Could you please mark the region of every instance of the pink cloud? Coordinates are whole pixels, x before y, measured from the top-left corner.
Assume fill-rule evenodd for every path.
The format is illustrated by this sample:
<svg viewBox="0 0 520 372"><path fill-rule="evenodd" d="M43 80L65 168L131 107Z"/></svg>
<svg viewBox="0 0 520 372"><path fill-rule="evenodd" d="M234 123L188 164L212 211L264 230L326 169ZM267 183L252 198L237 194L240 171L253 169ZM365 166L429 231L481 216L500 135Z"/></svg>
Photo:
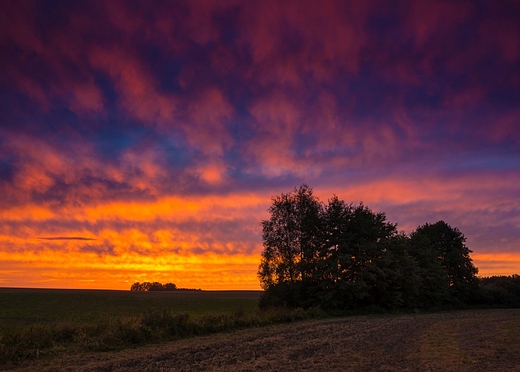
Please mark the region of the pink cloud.
<svg viewBox="0 0 520 372"><path fill-rule="evenodd" d="M481 129L481 132L483 136L485 135L496 143L498 143L505 139L514 140L518 143L520 143L520 132L518 129L518 125L520 118L520 109L517 109L510 112L504 114L489 123L489 126Z"/></svg>
<svg viewBox="0 0 520 372"><path fill-rule="evenodd" d="M4 9L6 17L1 34L5 37L0 42L13 44L16 48L14 54L21 53L24 57L17 64L8 64L5 78L16 88L37 102L44 111L48 110L53 100L60 99L73 111L78 113L99 112L103 109L101 92L93 82L92 77L87 71L82 52L78 49L78 43L81 43L82 35L75 29L66 33L55 30L47 30L47 35L42 35L36 27L38 14L35 9L37 4L28 2L14 6L7 5L8 9ZM46 74L50 74L55 79L51 82L37 76L36 71L41 68L47 69ZM72 63L81 66L81 73L69 70Z"/></svg>
<svg viewBox="0 0 520 372"><path fill-rule="evenodd" d="M231 145L232 139L226 127L226 125L232 117L234 110L218 88L214 87L205 88L195 99L188 103L187 116L183 125L189 141L195 146L207 154L215 156L222 156L225 148Z"/></svg>
<svg viewBox="0 0 520 372"><path fill-rule="evenodd" d="M468 19L472 11L470 4L461 2L439 1L422 0L413 2L410 8L410 14L408 14L409 25L410 29L409 32L414 38L417 45L422 46L430 42L433 38L437 38L441 35L449 35L455 31L455 26Z"/></svg>
<svg viewBox="0 0 520 372"><path fill-rule="evenodd" d="M108 50L100 48L96 48L89 53L90 62L94 68L104 71L110 75L120 95L119 102L122 107L130 114L134 117L143 121L148 125L155 126L167 121L174 119L174 112L177 105L177 100L171 95L167 96L158 94L155 88L156 81L132 55L120 49L116 49Z"/></svg>
<svg viewBox="0 0 520 372"><path fill-rule="evenodd" d="M277 176L287 172L301 172L300 165L296 163L295 144L295 135L299 132L301 112L297 106L289 98L282 94L276 94L272 96L257 100L254 105L249 110L255 121L254 125L257 133L253 139L246 145L244 150L248 156L252 157L255 163L262 164L262 171L264 175Z"/></svg>
<svg viewBox="0 0 520 372"><path fill-rule="evenodd" d="M500 14L496 14L493 18L484 20L480 25L479 32L481 47L485 47L486 49L498 52L498 54L506 63L515 63L520 56L520 27L516 19L513 19L514 15L505 10L504 10Z"/></svg>
<svg viewBox="0 0 520 372"><path fill-rule="evenodd" d="M246 2L240 15L241 31L238 41L239 45L247 46L251 52L254 64L247 74L263 85L275 83L301 86L303 75L309 73L317 80L330 80L336 75L338 66L350 72L357 72L359 65L359 52L365 42L362 28L368 8L355 2L348 4L337 2L329 2L321 5L311 1L305 3L292 1L282 2L270 1L272 2Z"/></svg>
<svg viewBox="0 0 520 372"><path fill-rule="evenodd" d="M25 49L29 50L33 50L38 53L42 53L44 50L44 46L40 38L35 31L33 27L34 15L34 2L28 1L22 3L8 2L2 4L2 15L0 24L0 42L4 43L13 42Z"/></svg>

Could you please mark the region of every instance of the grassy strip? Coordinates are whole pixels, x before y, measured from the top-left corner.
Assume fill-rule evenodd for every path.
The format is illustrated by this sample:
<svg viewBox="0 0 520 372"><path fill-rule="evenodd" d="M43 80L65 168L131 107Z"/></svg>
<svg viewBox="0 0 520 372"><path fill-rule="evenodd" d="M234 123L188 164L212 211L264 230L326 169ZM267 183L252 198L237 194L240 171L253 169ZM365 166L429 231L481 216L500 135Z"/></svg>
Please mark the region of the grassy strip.
<svg viewBox="0 0 520 372"><path fill-rule="evenodd" d="M79 346L87 350L106 351L122 349L148 343L155 343L196 336L247 328L314 318L322 318L328 316L319 309L273 309L264 311L246 312L240 310L230 313L208 315L193 317L185 313L176 313L169 311L151 311L137 317L119 318L110 318L93 325L81 325L69 323L40 324L19 328L0 328L0 363L30 358L37 358L44 355L65 350L72 346Z"/></svg>
<svg viewBox="0 0 520 372"><path fill-rule="evenodd" d="M247 312L258 310L258 301L261 291L183 291L161 292L140 292L97 290L8 289L0 289L0 326L28 326L36 324L50 324L57 322L95 324L115 314L120 318L137 317L148 311L160 311L168 310L180 313L187 313L191 316L197 317L210 313L231 313L240 308Z"/></svg>

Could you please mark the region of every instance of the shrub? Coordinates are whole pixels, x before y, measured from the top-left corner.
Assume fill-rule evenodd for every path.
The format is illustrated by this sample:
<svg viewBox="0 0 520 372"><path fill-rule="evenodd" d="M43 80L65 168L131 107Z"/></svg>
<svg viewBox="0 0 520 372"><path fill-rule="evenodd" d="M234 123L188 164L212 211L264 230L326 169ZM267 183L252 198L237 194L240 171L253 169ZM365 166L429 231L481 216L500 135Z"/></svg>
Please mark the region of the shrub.
<svg viewBox="0 0 520 372"><path fill-rule="evenodd" d="M191 320L188 314L183 313L179 314L176 314L166 311L161 312L153 311L145 314L141 317L140 322L141 327L149 330L153 334L161 338L166 338L167 336L184 337L196 334L197 329Z"/></svg>
<svg viewBox="0 0 520 372"><path fill-rule="evenodd" d="M238 309L234 313L212 314L194 318L184 313L175 313L167 311L150 311L140 316L131 318L108 318L95 324L85 325L75 325L67 323L54 324L50 326L40 325L17 329L10 329L0 328L0 361L10 361L37 357L41 355L58 349L57 347L72 343L93 351L106 351L119 349L149 342L159 342L199 335L203 335L271 324L292 322L305 319L326 317L326 313L317 308L304 309L300 308L282 308L278 307L265 310L247 313L242 309Z"/></svg>

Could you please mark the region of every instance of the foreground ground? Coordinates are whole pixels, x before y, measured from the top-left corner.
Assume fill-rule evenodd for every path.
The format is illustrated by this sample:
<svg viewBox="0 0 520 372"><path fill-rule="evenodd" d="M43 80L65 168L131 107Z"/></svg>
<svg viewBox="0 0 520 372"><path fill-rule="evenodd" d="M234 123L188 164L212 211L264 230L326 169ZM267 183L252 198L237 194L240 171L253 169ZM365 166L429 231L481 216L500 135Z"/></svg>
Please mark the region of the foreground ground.
<svg viewBox="0 0 520 372"><path fill-rule="evenodd" d="M336 370L359 371L520 371L520 310L491 310L456 312L418 315L380 316L366 316L307 321L176 341L167 344L155 345L113 353L93 352L51 356L17 365L2 366L7 369L51 371L281 371L303 370L316 371Z"/></svg>

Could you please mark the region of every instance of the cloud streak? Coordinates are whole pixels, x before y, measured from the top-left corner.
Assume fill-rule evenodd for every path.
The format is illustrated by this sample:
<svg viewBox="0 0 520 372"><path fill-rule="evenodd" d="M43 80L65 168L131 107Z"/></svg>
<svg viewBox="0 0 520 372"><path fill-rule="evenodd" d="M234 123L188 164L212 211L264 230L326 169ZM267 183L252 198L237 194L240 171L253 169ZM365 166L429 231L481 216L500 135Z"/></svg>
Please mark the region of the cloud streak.
<svg viewBox="0 0 520 372"><path fill-rule="evenodd" d="M76 240L85 241L96 240L98 239L92 238L83 237L71 236L58 236L56 237L38 237L35 239L44 240Z"/></svg>

